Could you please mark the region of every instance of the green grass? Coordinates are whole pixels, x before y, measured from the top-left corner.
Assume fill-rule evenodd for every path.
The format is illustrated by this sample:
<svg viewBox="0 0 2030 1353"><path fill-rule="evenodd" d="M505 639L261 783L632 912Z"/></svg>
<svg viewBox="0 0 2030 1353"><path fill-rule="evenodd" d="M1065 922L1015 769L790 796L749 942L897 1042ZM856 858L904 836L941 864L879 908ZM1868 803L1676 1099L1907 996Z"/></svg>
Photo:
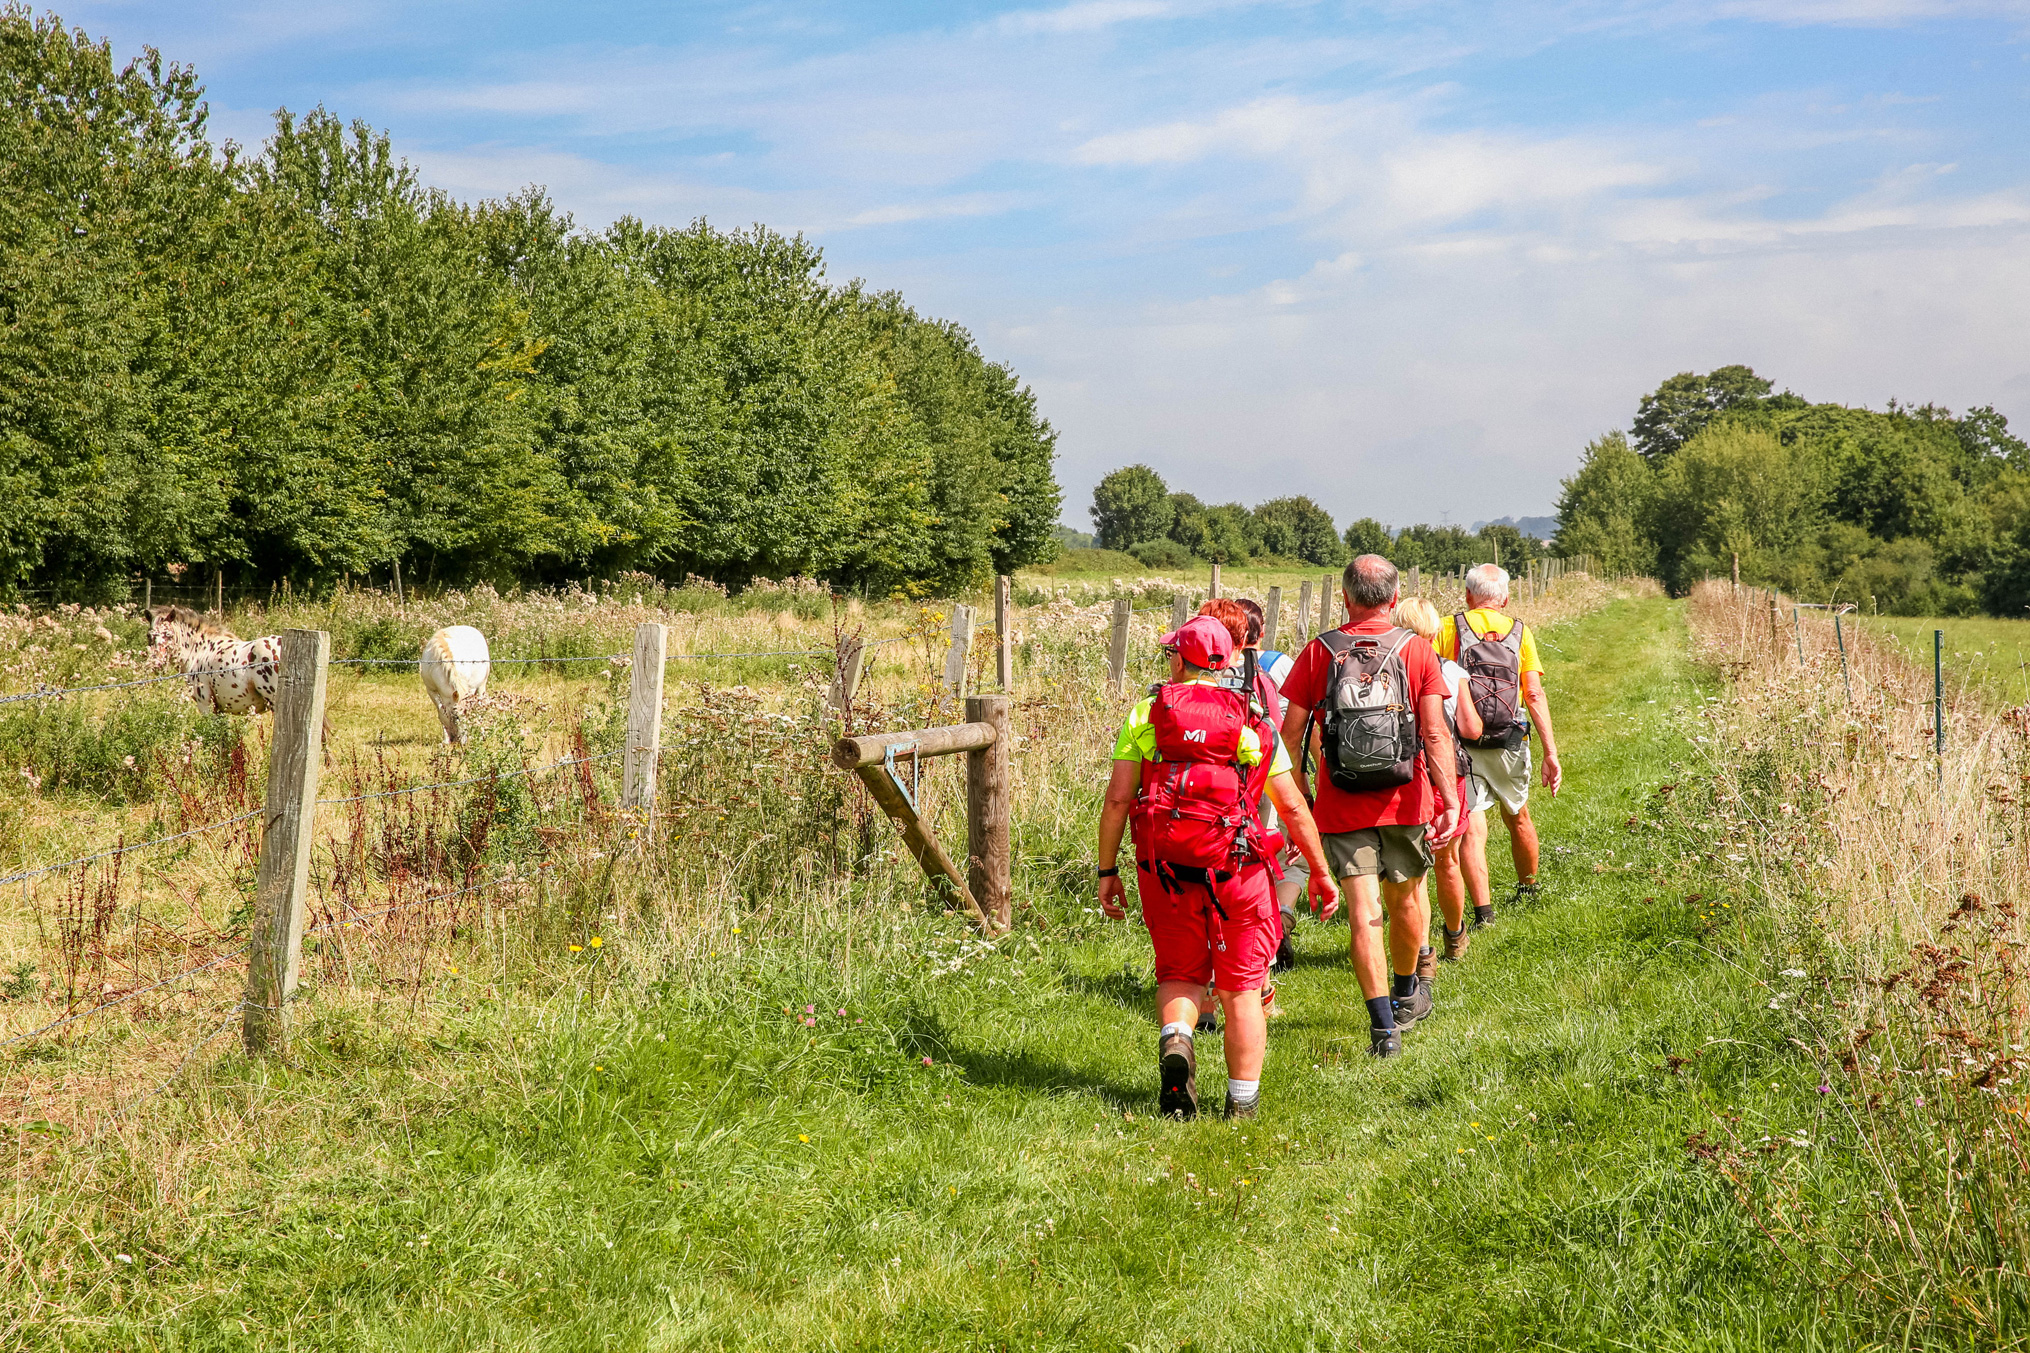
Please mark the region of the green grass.
<svg viewBox="0 0 2030 1353"><path fill-rule="evenodd" d="M462 1021L424 1046L322 1025L295 1070L224 1062L158 1112L206 1112L227 1146L167 1187L144 1161L77 1155L103 1193L89 1212L19 1206L13 1238L42 1307L22 1336L30 1346L81 1349L954 1349L1755 1348L1853 1347L1785 1277L1721 1178L1686 1152L1686 1136L1734 1113L1743 1135L1814 1123L1810 1071L1761 1020L1764 957L1724 951L1679 902L1701 879L1649 868L1654 836L1629 830L1652 785L1673 775L1674 709L1698 697L1676 607L1625 601L1561 631L1548 674L1568 766L1566 795L1538 808L1548 853L1543 901L1505 916L1439 984L1438 1010L1390 1064L1371 1064L1342 925L1300 925L1301 966L1280 985L1290 1013L1272 1026L1263 1117L1244 1128L1154 1121L1152 978L1144 934L1042 896L997 951L982 952L949 920L909 922L906 946L856 954L848 980L836 928L748 954L738 980L707 990L660 987L642 1002L555 1002L540 1027L477 995ZM1219 1102L1218 1042L1205 1041L1201 1093Z"/></svg>
<svg viewBox="0 0 2030 1353"><path fill-rule="evenodd" d="M1964 689L1978 691L1986 701L1996 705L2022 705L2030 701L2030 619L1884 617L1869 617L1860 622L1898 643L1914 665L1929 672L1933 663L1934 631L1943 631L1942 668L1948 694Z"/></svg>

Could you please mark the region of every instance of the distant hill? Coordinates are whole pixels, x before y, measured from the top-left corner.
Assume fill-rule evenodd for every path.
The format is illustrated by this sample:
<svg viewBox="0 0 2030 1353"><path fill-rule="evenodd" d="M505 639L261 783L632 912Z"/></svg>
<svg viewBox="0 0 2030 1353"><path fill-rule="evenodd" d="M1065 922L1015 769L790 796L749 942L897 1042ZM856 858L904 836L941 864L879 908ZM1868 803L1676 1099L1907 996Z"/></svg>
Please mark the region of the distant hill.
<svg viewBox="0 0 2030 1353"><path fill-rule="evenodd" d="M1052 536L1063 549L1093 549L1096 543L1093 535L1081 532L1059 523L1052 530Z"/></svg>
<svg viewBox="0 0 2030 1353"><path fill-rule="evenodd" d="M1476 534L1488 525L1503 525L1513 527L1523 535L1547 541L1555 536L1558 526L1558 518L1554 516L1532 516L1528 517L1506 517L1488 522L1474 522L1469 531Z"/></svg>

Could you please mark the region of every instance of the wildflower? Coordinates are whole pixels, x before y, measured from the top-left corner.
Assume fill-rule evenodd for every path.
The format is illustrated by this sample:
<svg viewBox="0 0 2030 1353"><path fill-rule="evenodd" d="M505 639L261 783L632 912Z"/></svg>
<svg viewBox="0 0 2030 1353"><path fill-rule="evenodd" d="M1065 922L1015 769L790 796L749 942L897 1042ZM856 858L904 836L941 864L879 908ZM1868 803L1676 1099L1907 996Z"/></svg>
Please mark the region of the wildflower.
<svg viewBox="0 0 2030 1353"><path fill-rule="evenodd" d="M115 1255L116 1260L122 1263L131 1265L134 1261L131 1255L124 1253L119 1253Z"/></svg>
<svg viewBox="0 0 2030 1353"><path fill-rule="evenodd" d="M736 935L740 935L743 931L738 927L734 927L732 930L732 934Z"/></svg>
<svg viewBox="0 0 2030 1353"><path fill-rule="evenodd" d="M583 946L576 944L571 944L569 947L569 951L573 953L583 952Z"/></svg>
<svg viewBox="0 0 2030 1353"><path fill-rule="evenodd" d="M847 1010L843 1007L838 1009L837 1013L839 1017L844 1018L847 1014Z"/></svg>
<svg viewBox="0 0 2030 1353"><path fill-rule="evenodd" d="M807 1134L799 1134L799 1142L807 1143L811 1140Z"/></svg>
<svg viewBox="0 0 2030 1353"><path fill-rule="evenodd" d="M595 934L589 941L589 947L596 949L602 947L603 943L603 938Z"/></svg>
<svg viewBox="0 0 2030 1353"><path fill-rule="evenodd" d="M926 1056L922 1058L922 1064L927 1067L933 1065L932 1057Z"/></svg>
<svg viewBox="0 0 2030 1353"><path fill-rule="evenodd" d="M816 1021L814 1017L807 1017L803 1019L803 1024L808 1027L815 1025Z"/></svg>
<svg viewBox="0 0 2030 1353"><path fill-rule="evenodd" d="M1822 1095L1827 1094L1831 1091L1828 1083L1821 1083L1817 1088L1817 1092Z"/></svg>
<svg viewBox="0 0 2030 1353"><path fill-rule="evenodd" d="M805 1008L805 1014L810 1015L815 1013L815 1009L814 1005L807 1004Z"/></svg>
<svg viewBox="0 0 2030 1353"><path fill-rule="evenodd" d="M601 1065L595 1064L592 1069L596 1072L603 1072L603 1066Z"/></svg>
<svg viewBox="0 0 2030 1353"><path fill-rule="evenodd" d="M1915 1105L1922 1108L1925 1104L1925 1100L1922 1095L1915 1097Z"/></svg>
<svg viewBox="0 0 2030 1353"><path fill-rule="evenodd" d="M130 754L123 758L123 765L130 768L136 764L136 758Z"/></svg>

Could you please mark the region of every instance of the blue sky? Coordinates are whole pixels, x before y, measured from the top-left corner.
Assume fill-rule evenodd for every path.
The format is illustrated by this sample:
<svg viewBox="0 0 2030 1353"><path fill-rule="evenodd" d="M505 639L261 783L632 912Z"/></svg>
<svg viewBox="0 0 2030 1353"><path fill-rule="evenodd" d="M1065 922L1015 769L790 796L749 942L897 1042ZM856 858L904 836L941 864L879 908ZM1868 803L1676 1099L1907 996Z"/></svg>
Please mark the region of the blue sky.
<svg viewBox="0 0 2030 1353"><path fill-rule="evenodd" d="M824 246L831 275L902 290L922 311L958 320L1031 383L1059 433L1066 520L1083 527L1092 484L1110 468L1141 460L1211 502L1311 493L1341 521L1368 514L1396 524L1548 512L1587 439L1628 422L1639 394L1673 372L1740 361L1812 399L1995 404L2024 428L2030 412L2030 0L1512 0L1504 4L1091 0L1062 5L377 3L310 5L93 3L59 11L129 53L150 42L205 78L218 133L257 143L275 107L325 107L388 129L429 181L469 198L541 183L588 227L622 216L800 230Z"/></svg>

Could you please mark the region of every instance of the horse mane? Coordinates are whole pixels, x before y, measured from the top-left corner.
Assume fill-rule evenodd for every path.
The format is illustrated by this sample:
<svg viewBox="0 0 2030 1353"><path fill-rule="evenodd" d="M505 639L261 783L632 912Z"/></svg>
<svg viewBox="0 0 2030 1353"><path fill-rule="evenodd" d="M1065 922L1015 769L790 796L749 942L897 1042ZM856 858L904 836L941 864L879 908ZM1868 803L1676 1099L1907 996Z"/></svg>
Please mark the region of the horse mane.
<svg viewBox="0 0 2030 1353"><path fill-rule="evenodd" d="M188 631L200 638L211 636L237 639L237 635L218 622L209 620L193 609L179 605L167 605L151 608L148 613L151 619L164 620L177 627Z"/></svg>

